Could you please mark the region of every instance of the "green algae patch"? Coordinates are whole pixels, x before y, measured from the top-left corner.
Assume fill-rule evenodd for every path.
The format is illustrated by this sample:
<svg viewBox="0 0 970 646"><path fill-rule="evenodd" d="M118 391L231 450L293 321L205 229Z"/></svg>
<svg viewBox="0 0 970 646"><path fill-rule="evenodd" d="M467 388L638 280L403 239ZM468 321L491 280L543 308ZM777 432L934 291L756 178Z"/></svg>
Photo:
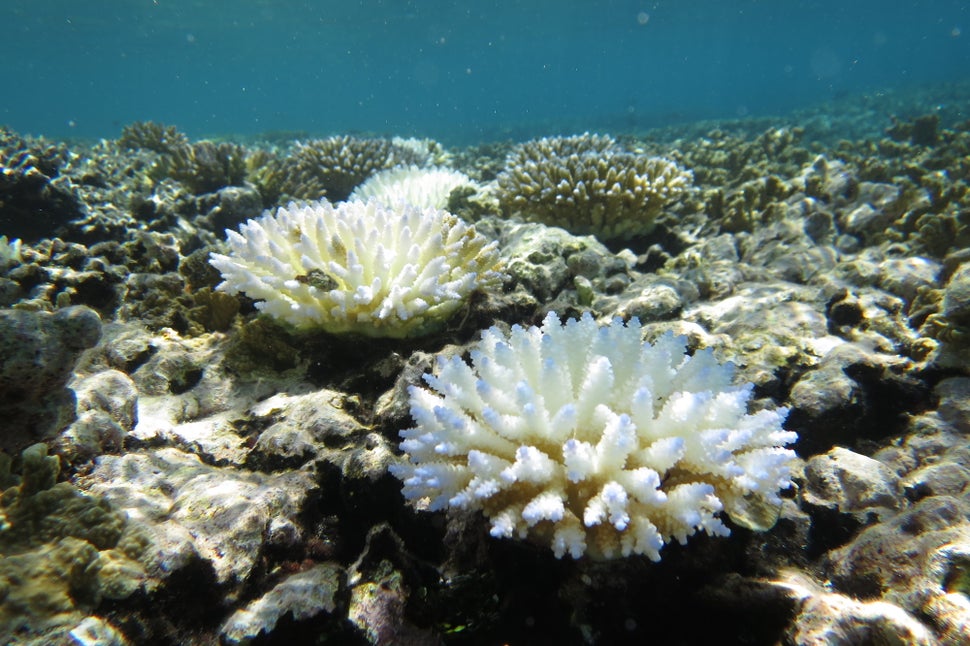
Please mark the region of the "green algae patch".
<svg viewBox="0 0 970 646"><path fill-rule="evenodd" d="M60 467L58 457L47 455L47 445L36 444L22 451L20 475L12 473L13 461L8 458L0 460L0 484L6 488L0 496L0 641L6 642L13 633L35 634L55 627L75 624L96 608L103 598L122 599L133 593L147 577L142 558L147 544L127 522L125 515L111 509L105 501L85 495L67 482L56 482Z"/></svg>

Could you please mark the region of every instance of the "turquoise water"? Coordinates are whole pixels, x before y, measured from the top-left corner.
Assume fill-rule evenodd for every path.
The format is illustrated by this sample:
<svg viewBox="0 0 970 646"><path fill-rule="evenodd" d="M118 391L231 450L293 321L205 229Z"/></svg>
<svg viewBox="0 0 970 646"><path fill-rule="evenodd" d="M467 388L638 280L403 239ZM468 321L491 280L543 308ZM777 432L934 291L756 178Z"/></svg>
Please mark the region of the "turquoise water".
<svg viewBox="0 0 970 646"><path fill-rule="evenodd" d="M462 144L522 134L645 127L701 119L775 114L852 94L970 79L970 8L960 0L863 1L551 1L467 3L440 0L351 2L136 0L82 2L62 0L4 0L0 6L0 34L5 60L0 122L18 131L55 137L116 137L123 125L140 119L175 124L192 137L250 134L281 130L323 135L341 132L434 137L447 143Z"/></svg>

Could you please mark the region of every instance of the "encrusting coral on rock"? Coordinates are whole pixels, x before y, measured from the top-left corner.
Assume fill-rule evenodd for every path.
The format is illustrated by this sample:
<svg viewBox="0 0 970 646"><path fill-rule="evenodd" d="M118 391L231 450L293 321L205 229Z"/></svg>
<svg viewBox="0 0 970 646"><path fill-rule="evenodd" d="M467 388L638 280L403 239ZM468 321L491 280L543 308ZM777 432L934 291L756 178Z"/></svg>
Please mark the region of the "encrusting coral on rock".
<svg viewBox="0 0 970 646"><path fill-rule="evenodd" d="M561 324L555 313L548 314L541 328L513 326L508 336L495 327L484 332L468 366L460 357L439 357L436 374L424 376L431 390L415 386L410 389L411 413L417 425L400 433L407 461L390 468L403 482L405 498L431 511L452 507L483 511L490 519L492 536L528 538L551 547L556 555L605 559L640 553L659 561L661 548L673 538L681 543L698 531L725 537L730 531L717 515L723 511L737 524L761 531L772 526L781 501L777 491L790 486L789 464L796 455L784 446L796 441L796 434L782 429L786 408L747 413L753 386L732 384L733 364L718 364L709 350L685 356L683 339L666 334L653 345L642 343L640 322L616 320L600 328L588 314Z"/></svg>
<svg viewBox="0 0 970 646"><path fill-rule="evenodd" d="M97 343L102 334L102 323L96 312L84 306L72 306L60 309L53 313L13 309L0 309L0 422L0 450L16 453L37 441L51 438L75 419L75 393L67 386L80 354Z"/></svg>
<svg viewBox="0 0 970 646"><path fill-rule="evenodd" d="M228 231L231 255L211 254L211 264L221 271L224 279L216 289L232 294L243 293L258 301L256 308L299 329L319 328L332 333L353 332L367 336L398 338L423 334L435 328L457 311L476 290L497 286L502 282L495 242L490 243L472 227L444 210L424 209L402 204L392 209L373 201L343 203L335 206L325 202L294 204L242 225L239 232Z"/></svg>
<svg viewBox="0 0 970 646"><path fill-rule="evenodd" d="M51 631L68 629L79 622L104 599L123 600L148 583L148 571L153 563L147 548L147 537L102 499L85 495L68 482L57 482L60 466L58 457L48 455L46 444L35 444L23 451L20 460L22 474L11 473L12 459L0 451L0 643L42 643L21 641L15 636L48 631L49 643L67 643L54 641Z"/></svg>

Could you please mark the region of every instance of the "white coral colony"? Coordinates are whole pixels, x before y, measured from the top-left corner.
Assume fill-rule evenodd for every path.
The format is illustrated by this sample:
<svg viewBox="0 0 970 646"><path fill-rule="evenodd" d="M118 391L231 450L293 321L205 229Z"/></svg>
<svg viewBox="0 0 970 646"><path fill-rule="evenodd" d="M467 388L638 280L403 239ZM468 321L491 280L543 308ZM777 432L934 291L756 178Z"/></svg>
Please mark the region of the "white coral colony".
<svg viewBox="0 0 970 646"><path fill-rule="evenodd" d="M294 203L240 226L240 232L227 231L230 255L211 253L210 263L220 271L224 280L216 288L231 294L242 293L258 301L257 309L301 329L319 328L332 333L353 332L369 336L401 337L421 335L438 327L467 301L472 292L501 284L496 243L490 243L467 224L444 210L400 204L392 208L373 201L346 202L335 206L325 201L303 204Z"/></svg>
<svg viewBox="0 0 970 646"><path fill-rule="evenodd" d="M355 189L349 200L365 200L375 199L383 204L394 205L402 202L406 204L427 208L431 207L442 209L447 207L450 195L455 189L465 187L475 190L479 188L469 177L460 172L444 169L423 169L413 166L392 168L377 173Z"/></svg>
<svg viewBox="0 0 970 646"><path fill-rule="evenodd" d="M414 427L401 432L406 460L391 469L404 482L404 496L420 508L432 510L454 507L483 511L490 520L492 536L526 538L551 547L556 556L607 558L640 554L659 561L661 548L673 538L682 543L697 531L723 537L730 532L718 515L723 511L741 525L766 530L775 520L760 521L757 508L777 509L781 502L778 491L791 486L789 465L796 455L784 446L796 441L796 434L783 429L787 408L747 413L753 385L732 385L734 365L717 363L709 349L686 356L684 339L666 334L653 345L642 342L639 321L616 321L599 328L589 315L562 323L550 312L539 329L514 326L507 336L495 327L484 332L468 366L460 357L438 358L435 375L424 375L429 388L413 386L410 391Z"/></svg>

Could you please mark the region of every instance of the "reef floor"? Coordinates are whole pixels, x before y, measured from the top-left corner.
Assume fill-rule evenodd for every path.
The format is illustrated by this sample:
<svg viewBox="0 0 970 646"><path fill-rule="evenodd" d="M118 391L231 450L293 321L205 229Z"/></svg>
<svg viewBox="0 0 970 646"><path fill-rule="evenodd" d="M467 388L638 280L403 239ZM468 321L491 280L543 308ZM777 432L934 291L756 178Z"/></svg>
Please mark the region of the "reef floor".
<svg viewBox="0 0 970 646"><path fill-rule="evenodd" d="M622 643L693 644L966 644L970 642L970 130L966 88L952 87L908 95L877 94L783 118L697 124L613 136L627 151L669 159L693 173L693 187L658 213L652 231L620 241L604 241L503 212L496 180L517 141L451 149L431 140L344 138L339 153L308 163L293 152L292 134L255 141L191 141L172 127L133 123L117 141L57 142L0 131L0 487L0 641L14 644L237 643L447 644ZM649 340L669 330L737 365L738 380L754 383L757 405L790 407L786 428L796 432L798 460L776 524L763 533L730 524L730 537L699 536L664 547L662 559L557 560L546 546L492 537L480 513L414 511L387 467L400 459L398 431L411 426L407 392L440 354L462 355L490 325L537 324L550 310L572 318L588 311L599 321L638 316ZM458 169L477 183L479 191L450 197L449 208L497 243L508 278L500 290L471 299L440 331L411 340L294 331L259 314L251 300L222 293L207 254L225 251L225 231L293 197L341 199L374 171L403 163Z"/></svg>

